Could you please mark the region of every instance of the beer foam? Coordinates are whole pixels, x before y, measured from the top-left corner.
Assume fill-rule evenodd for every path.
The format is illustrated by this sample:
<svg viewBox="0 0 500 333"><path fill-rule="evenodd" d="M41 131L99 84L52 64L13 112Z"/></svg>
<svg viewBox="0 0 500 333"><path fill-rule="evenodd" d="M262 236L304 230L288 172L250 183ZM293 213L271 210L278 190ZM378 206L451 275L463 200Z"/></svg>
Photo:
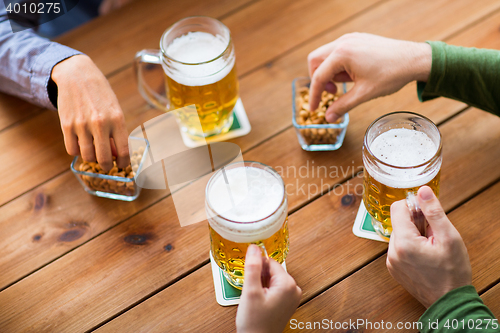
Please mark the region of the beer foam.
<svg viewBox="0 0 500 333"><path fill-rule="evenodd" d="M165 49L168 57L186 64L174 63L169 63L170 68L163 64L164 70L171 79L181 84L189 86L201 86L211 84L219 81L229 74L234 65L234 53L229 61L222 57L215 60L211 61L223 53L227 46L228 42L220 35L214 35L204 32L188 32L188 33L174 39ZM208 63L198 64L209 61Z"/></svg>
<svg viewBox="0 0 500 333"><path fill-rule="evenodd" d="M284 195L283 183L268 171L253 167L239 167L225 170L229 185L225 181L222 173L217 174L213 180L208 193L208 199L213 210L207 209L207 213L211 227L224 238L239 243L259 241L270 237L280 229L287 215L287 204L281 205ZM230 221L240 222L235 223Z"/></svg>
<svg viewBox="0 0 500 333"><path fill-rule="evenodd" d="M375 157L384 162L393 166L406 168L420 165L431 160L436 153L438 148L432 139L425 133L420 131L403 128L395 128L383 133L374 139L370 146L370 150ZM404 188L417 187L425 184L431 181L437 174L440 168L440 164L431 170L424 173L425 166L416 168L402 169L395 168L383 165L379 167L384 172L379 172L372 170L372 166L366 162L367 171L378 181L388 186L396 188Z"/></svg>

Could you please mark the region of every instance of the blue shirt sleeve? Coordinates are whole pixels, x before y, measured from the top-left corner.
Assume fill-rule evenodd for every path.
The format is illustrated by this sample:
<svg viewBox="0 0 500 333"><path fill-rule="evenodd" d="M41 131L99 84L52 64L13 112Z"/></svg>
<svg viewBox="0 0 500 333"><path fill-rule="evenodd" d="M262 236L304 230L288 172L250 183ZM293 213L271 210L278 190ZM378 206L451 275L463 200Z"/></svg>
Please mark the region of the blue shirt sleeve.
<svg viewBox="0 0 500 333"><path fill-rule="evenodd" d="M41 37L29 29L13 33L8 19L4 2L0 0L0 91L19 97L39 106L55 110L56 106L51 101L48 90L52 70L55 65L64 60L72 56L82 53L65 46ZM55 96L53 96L52 100L55 100Z"/></svg>

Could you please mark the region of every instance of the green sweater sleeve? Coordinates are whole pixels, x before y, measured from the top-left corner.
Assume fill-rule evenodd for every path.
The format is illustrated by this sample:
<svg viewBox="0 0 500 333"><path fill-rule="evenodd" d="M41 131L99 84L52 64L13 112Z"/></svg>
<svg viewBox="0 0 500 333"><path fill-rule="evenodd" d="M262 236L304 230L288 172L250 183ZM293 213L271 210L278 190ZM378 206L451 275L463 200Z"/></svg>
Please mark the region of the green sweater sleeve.
<svg viewBox="0 0 500 333"><path fill-rule="evenodd" d="M498 115L500 115L500 51L496 50L469 48L448 45L442 42L428 41L432 49L432 62L431 71L427 83L421 82L417 82L417 90L420 101L424 101L439 97L445 97L461 101L470 105Z"/></svg>
<svg viewBox="0 0 500 333"><path fill-rule="evenodd" d="M468 285L453 290L444 295L428 308L419 320L422 326L421 333L441 332L481 332L485 333L500 332L500 324L489 309L483 302L472 285Z"/></svg>

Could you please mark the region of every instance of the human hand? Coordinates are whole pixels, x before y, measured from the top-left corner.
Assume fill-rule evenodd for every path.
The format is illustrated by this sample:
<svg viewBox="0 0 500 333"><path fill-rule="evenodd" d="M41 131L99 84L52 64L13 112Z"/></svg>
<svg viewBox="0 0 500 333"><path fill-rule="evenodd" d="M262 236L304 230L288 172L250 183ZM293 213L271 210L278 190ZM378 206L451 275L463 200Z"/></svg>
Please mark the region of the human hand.
<svg viewBox="0 0 500 333"><path fill-rule="evenodd" d="M104 15L109 13L114 10L119 8L132 1L134 0L103 0L99 6L98 10L99 14L100 15Z"/></svg>
<svg viewBox="0 0 500 333"><path fill-rule="evenodd" d="M90 58L84 55L76 55L59 63L53 68L52 77L58 88L58 111L67 152L73 156L81 155L84 160L90 162L98 162L104 171L108 171L113 167L112 151L117 157L117 167L124 168L130 164L128 145L128 135L123 114L116 97L107 80Z"/></svg>
<svg viewBox="0 0 500 333"><path fill-rule="evenodd" d="M409 210L404 200L393 203L391 207L391 219L393 230L391 234L386 264L390 274L399 283L412 295L427 308L442 296L450 291L459 287L471 284L472 278L471 267L467 250L459 233L446 216L439 201L432 191L427 185L418 190L417 199L428 222L427 237L421 235L411 220Z"/></svg>
<svg viewBox="0 0 500 333"><path fill-rule="evenodd" d="M323 45L308 55L309 73L311 80L309 103L311 110L317 110L323 89L335 94L337 88L333 82L355 82L354 86L347 93L331 104L326 113L326 121L333 122L348 111L358 105L369 100L394 93L413 80L426 82L430 73L432 60L432 53L430 45L426 44L392 39L365 33L351 33L342 36L333 42Z"/></svg>
<svg viewBox="0 0 500 333"><path fill-rule="evenodd" d="M245 279L241 297L241 301L238 307L236 321L237 332L242 333L253 333L282 332L299 304L302 291L296 284L293 278L283 269L279 263L274 260L270 259L269 262L270 277L269 288L263 288L261 280L261 274L263 266L263 257L260 249L255 245L249 245L245 260Z"/></svg>

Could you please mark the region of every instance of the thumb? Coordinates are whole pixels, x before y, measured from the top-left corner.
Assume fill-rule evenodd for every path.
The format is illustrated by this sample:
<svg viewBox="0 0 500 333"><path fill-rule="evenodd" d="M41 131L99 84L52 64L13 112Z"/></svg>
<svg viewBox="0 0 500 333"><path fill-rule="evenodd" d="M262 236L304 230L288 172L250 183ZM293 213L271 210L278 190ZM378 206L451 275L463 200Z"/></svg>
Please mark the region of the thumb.
<svg viewBox="0 0 500 333"><path fill-rule="evenodd" d="M452 226L443 209L438 199L430 187L426 186L422 186L418 191L417 196L420 207L428 222L433 234L444 234L448 232Z"/></svg>
<svg viewBox="0 0 500 333"><path fill-rule="evenodd" d="M262 291L261 273L262 271L262 255L261 251L259 247L253 244L248 247L245 259L245 264L244 281L243 292L249 292Z"/></svg>
<svg viewBox="0 0 500 333"><path fill-rule="evenodd" d="M342 116L350 110L368 99L366 95L362 91L362 84L358 83L345 94L341 96L328 107L325 117L328 122L332 123L338 120Z"/></svg>

